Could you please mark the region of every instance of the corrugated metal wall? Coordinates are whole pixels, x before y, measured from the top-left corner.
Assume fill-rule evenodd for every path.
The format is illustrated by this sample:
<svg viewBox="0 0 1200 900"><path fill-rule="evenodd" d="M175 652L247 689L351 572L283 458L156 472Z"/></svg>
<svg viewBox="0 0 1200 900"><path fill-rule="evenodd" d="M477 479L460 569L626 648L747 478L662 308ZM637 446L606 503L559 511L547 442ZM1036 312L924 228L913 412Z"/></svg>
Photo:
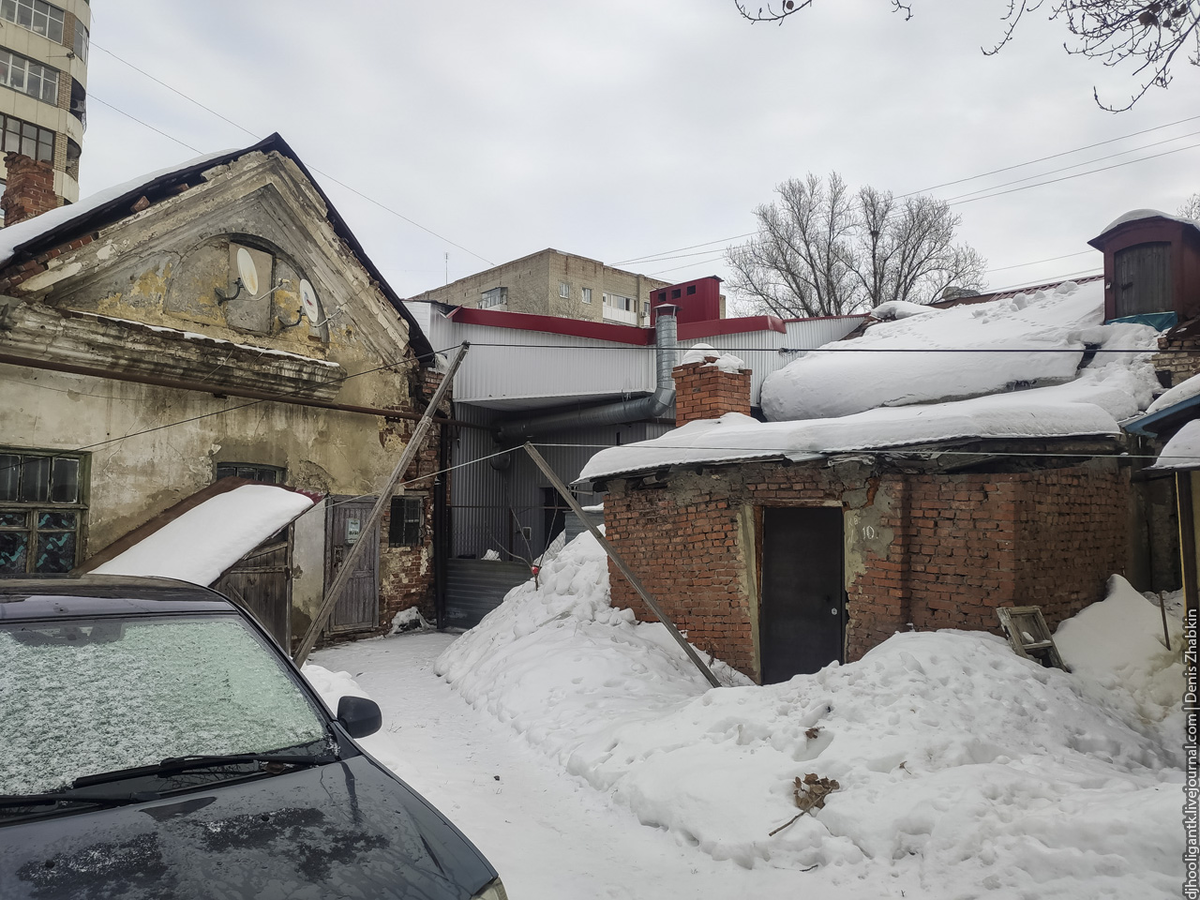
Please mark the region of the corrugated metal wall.
<svg viewBox="0 0 1200 900"><path fill-rule="evenodd" d="M506 560L514 553L529 559L542 554L547 542L547 509L558 505L550 484L523 448L517 447L507 454L508 468L498 469L484 459L500 450L486 430L460 428L453 450L454 470L451 483L451 515L454 557L482 557L488 549L497 549ZM544 435L533 443L557 474L568 484L575 479L589 458L604 447L650 439L666 432L671 426L655 423L639 423ZM456 404L456 415L464 420L488 425L499 416L493 411ZM583 505L600 502L602 496L584 491L576 495ZM529 529L527 538L522 535L521 528Z"/></svg>

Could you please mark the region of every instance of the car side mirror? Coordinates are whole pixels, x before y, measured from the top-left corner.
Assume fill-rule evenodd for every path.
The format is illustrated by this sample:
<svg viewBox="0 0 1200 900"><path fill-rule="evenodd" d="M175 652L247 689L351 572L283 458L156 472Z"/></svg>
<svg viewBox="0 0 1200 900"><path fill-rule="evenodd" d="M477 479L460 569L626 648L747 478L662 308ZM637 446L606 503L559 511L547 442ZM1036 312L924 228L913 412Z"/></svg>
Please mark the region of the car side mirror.
<svg viewBox="0 0 1200 900"><path fill-rule="evenodd" d="M366 698L354 696L344 696L339 699L336 718L350 736L355 739L371 735L382 728L382 716L380 708L376 702Z"/></svg>

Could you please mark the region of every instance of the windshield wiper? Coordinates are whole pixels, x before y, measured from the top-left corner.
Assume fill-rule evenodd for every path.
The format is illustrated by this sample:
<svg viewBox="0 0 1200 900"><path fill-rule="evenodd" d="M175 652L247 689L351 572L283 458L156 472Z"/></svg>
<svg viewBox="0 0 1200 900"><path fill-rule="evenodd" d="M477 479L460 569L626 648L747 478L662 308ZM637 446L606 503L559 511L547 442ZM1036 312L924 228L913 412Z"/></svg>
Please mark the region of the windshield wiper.
<svg viewBox="0 0 1200 900"><path fill-rule="evenodd" d="M333 755L284 755L276 753L250 753L252 754L207 755L167 758L155 764L78 777L72 783L74 789L139 777L167 776L195 770L213 769L257 763L266 764L254 772L245 774L279 774L272 771L272 765L287 766L287 770L327 764L336 761L337 757Z"/></svg>
<svg viewBox="0 0 1200 900"><path fill-rule="evenodd" d="M159 799L159 794L145 791L116 793L100 793L81 790L67 789L62 791L25 795L0 795L0 808L8 808L34 806L63 803L81 803L99 805L125 805Z"/></svg>

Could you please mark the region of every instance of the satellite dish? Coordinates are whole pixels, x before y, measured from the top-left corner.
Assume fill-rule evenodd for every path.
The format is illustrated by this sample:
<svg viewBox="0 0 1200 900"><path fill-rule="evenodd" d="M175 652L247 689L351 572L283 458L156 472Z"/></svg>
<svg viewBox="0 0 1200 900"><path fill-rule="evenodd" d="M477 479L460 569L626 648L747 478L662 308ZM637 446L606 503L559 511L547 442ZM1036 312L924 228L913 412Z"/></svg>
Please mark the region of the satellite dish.
<svg viewBox="0 0 1200 900"><path fill-rule="evenodd" d="M299 286L300 294L305 314L307 315L311 325L316 326L321 324L321 308L314 290L311 285L306 279L302 279Z"/></svg>
<svg viewBox="0 0 1200 900"><path fill-rule="evenodd" d="M236 255L237 265L240 279L245 290L252 295L257 295L259 287L259 282L257 270L249 252L244 248L239 248Z"/></svg>

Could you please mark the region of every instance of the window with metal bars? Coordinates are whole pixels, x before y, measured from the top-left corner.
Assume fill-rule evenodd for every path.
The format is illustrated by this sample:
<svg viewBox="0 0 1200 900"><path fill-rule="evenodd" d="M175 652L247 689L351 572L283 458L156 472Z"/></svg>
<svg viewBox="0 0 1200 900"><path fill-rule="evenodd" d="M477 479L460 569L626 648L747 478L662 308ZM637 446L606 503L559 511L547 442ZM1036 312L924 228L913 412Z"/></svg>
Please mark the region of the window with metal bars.
<svg viewBox="0 0 1200 900"><path fill-rule="evenodd" d="M87 510L85 494L84 455L30 451L0 450L0 576L17 576L33 574L63 574L75 567L82 549L81 534Z"/></svg>

